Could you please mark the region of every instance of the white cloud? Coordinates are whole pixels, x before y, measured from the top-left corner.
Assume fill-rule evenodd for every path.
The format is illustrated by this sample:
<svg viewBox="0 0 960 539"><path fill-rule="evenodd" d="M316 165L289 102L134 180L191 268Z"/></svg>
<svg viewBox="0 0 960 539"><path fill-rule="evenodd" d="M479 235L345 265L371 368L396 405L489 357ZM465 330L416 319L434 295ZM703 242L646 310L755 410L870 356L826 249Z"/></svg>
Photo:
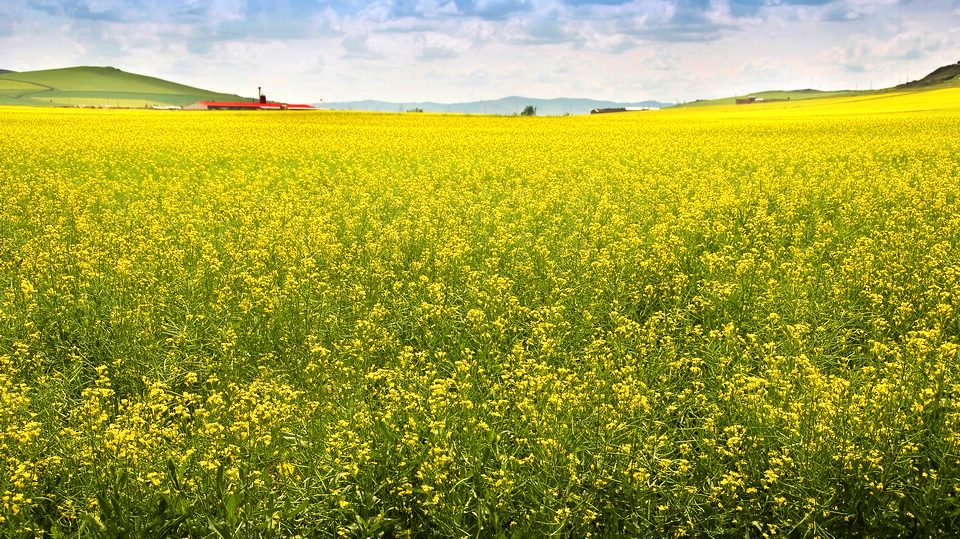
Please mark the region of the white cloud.
<svg viewBox="0 0 960 539"><path fill-rule="evenodd" d="M371 46L371 36L358 34L346 35L341 41L341 46L347 57L353 58L380 59L384 57L378 50Z"/></svg>
<svg viewBox="0 0 960 539"><path fill-rule="evenodd" d="M364 4L325 4L312 8L280 2L267 17L242 0L180 0L169 3L145 0L134 10L117 1L7 0L0 8L0 45L5 52L0 68L23 70L78 65L108 65L212 89L250 95L260 82L275 98L296 101L363 98L454 101L524 94L535 96L579 95L629 101L649 98L691 100L780 87L846 88L872 80L894 83L908 72L917 78L936 67L960 59L960 12L955 1L931 0L904 5L893 0L840 0L816 5L811 2L719 0L701 3L675 0L634 0L621 3L548 0L481 0L473 6L451 0L377 0Z"/></svg>
<svg viewBox="0 0 960 539"><path fill-rule="evenodd" d="M427 17L450 16L455 15L459 13L456 3L452 0L442 1L444 0L418 0L415 11Z"/></svg>
<svg viewBox="0 0 960 539"><path fill-rule="evenodd" d="M458 39L447 35L431 32L416 35L413 40L417 51L416 55L418 59L427 61L441 59L449 59L458 57L469 49L472 44L467 40Z"/></svg>
<svg viewBox="0 0 960 539"><path fill-rule="evenodd" d="M889 39L884 40L862 35L852 36L845 45L832 48L820 54L819 59L843 65L870 65L889 61L918 60L945 48L949 48L956 42L951 39L956 37L957 31L952 30L944 34L915 31L909 31L898 34Z"/></svg>
<svg viewBox="0 0 960 539"><path fill-rule="evenodd" d="M244 3L240 0L213 0L207 5L206 14L209 18L209 23L216 24L226 21L237 20L244 18ZM197 6L197 8L202 9L203 4L199 2L190 3Z"/></svg>
<svg viewBox="0 0 960 539"><path fill-rule="evenodd" d="M387 0L376 0L357 13L357 19L372 22L384 22L390 19L392 8L392 3Z"/></svg>

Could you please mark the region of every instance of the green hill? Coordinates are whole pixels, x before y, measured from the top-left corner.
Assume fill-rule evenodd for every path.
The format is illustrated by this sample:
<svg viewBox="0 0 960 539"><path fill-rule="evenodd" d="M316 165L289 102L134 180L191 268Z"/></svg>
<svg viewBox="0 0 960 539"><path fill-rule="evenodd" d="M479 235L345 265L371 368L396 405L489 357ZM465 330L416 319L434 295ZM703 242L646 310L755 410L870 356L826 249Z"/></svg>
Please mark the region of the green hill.
<svg viewBox="0 0 960 539"><path fill-rule="evenodd" d="M125 72L112 67L96 67L85 66L59 69L18 72L8 72L0 74L0 105L57 106L70 106L77 105L96 106L107 105L115 107L181 106L204 100L221 100L234 101L246 99L237 95L213 92L152 77Z"/></svg>
<svg viewBox="0 0 960 539"><path fill-rule="evenodd" d="M947 87L960 86L960 62L940 67L921 79L905 83L897 86L896 89L925 89Z"/></svg>
<svg viewBox="0 0 960 539"><path fill-rule="evenodd" d="M849 90L825 91L810 89L787 91L768 91L752 93L748 95L757 98L757 104L794 100L800 100L861 95L870 95L907 90L913 90L918 91L960 86L960 62L938 68L921 79L905 83L894 87L875 90ZM707 100L698 100L682 104L681 107L694 107L718 105L734 105L738 98L749 97L744 95Z"/></svg>
<svg viewBox="0 0 960 539"><path fill-rule="evenodd" d="M748 96L759 98L763 102L777 102L781 101L814 99L830 97L838 97L854 95L860 92L847 90L833 91L825 91L810 89L801 89L803 90L780 91L767 91L752 93ZM680 106L687 107L710 106L715 105L731 105L735 104L738 98L748 97L745 95L708 100L699 100L686 103Z"/></svg>

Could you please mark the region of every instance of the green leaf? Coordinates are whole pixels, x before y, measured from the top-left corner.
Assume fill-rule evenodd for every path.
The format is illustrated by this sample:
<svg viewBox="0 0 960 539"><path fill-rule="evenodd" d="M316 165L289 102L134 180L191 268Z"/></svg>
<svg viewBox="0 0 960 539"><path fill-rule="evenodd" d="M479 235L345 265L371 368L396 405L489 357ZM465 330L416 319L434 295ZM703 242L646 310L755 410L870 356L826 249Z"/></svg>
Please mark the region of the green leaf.
<svg viewBox="0 0 960 539"><path fill-rule="evenodd" d="M235 525L238 521L238 513L237 511L240 504L240 493L232 493L227 496L225 501L226 519L231 526Z"/></svg>
<svg viewBox="0 0 960 539"><path fill-rule="evenodd" d="M225 524L220 522L216 522L208 517L208 528L218 536L222 539L231 539L231 533L229 527Z"/></svg>

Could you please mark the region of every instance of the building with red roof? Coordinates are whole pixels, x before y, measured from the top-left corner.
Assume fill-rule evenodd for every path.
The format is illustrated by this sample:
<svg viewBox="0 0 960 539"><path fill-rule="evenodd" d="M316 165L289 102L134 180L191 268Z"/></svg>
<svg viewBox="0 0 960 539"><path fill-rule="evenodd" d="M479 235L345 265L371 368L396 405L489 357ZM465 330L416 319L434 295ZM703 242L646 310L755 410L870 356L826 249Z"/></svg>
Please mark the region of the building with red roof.
<svg viewBox="0 0 960 539"><path fill-rule="evenodd" d="M258 89L259 101L230 102L202 101L183 107L183 110L316 110L312 105L270 102L269 103L259 87Z"/></svg>
<svg viewBox="0 0 960 539"><path fill-rule="evenodd" d="M261 103L253 101L247 102L228 102L206 101L202 101L183 107L183 110L316 110L314 106L303 104L294 104L270 102Z"/></svg>

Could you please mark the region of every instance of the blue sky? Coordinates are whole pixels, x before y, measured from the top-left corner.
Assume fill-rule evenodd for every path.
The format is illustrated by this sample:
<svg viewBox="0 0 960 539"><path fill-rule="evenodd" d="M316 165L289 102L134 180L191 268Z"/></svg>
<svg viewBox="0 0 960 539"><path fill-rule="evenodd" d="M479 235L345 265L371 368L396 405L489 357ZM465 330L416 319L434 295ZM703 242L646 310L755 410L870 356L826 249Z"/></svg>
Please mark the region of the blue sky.
<svg viewBox="0 0 960 539"><path fill-rule="evenodd" d="M256 1L252 0L4 0L0 5L0 69L27 70L83 65L107 65L205 88L251 96L262 85L270 98L294 102L337 101L364 99L457 102L517 95L532 97L588 97L626 101L652 99L671 102L732 95L768 89L833 89L881 87L920 77L942 64L960 61L960 0L359 0L340 2L309 0Z"/></svg>

